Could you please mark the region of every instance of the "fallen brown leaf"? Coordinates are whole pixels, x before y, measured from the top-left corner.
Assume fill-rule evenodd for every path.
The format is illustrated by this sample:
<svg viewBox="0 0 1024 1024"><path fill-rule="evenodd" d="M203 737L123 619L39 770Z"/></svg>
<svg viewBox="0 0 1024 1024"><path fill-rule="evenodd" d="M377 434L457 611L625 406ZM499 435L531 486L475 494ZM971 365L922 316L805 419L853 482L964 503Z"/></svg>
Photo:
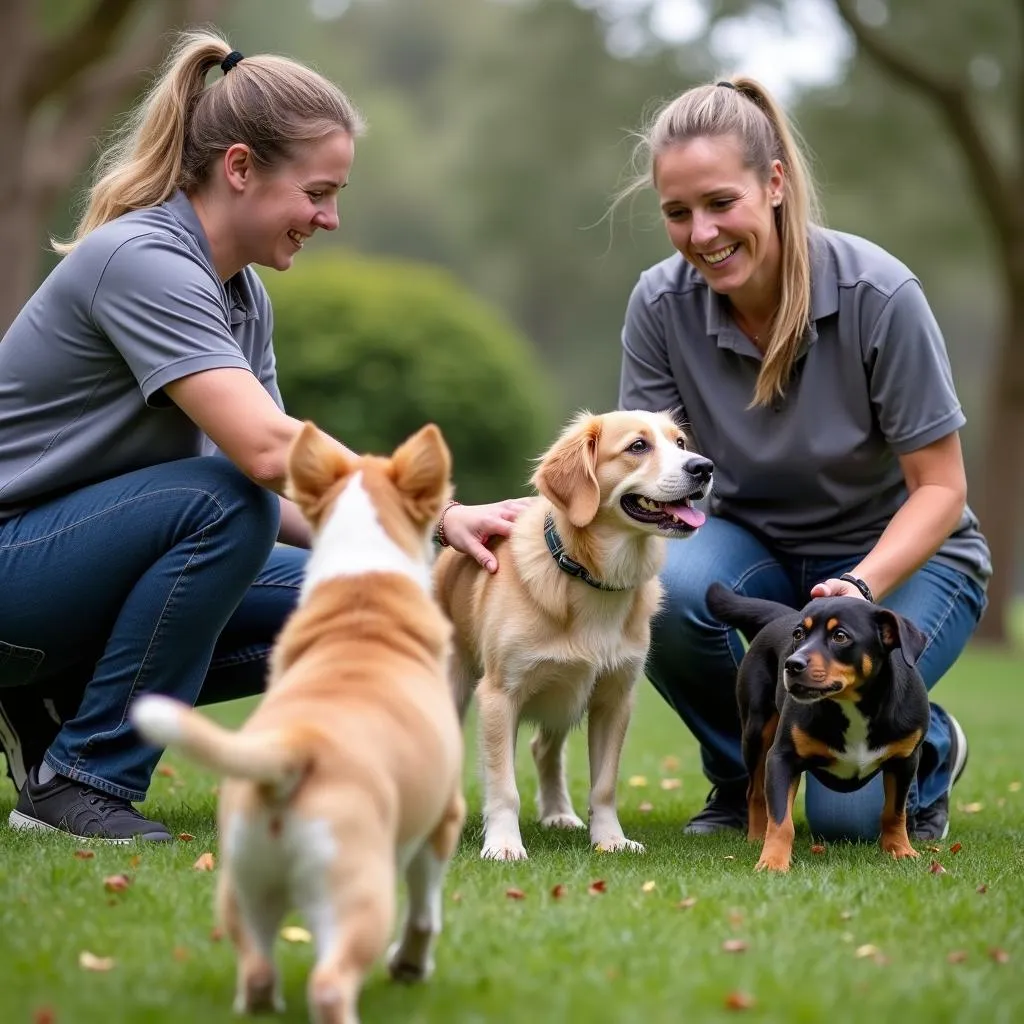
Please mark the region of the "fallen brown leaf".
<svg viewBox="0 0 1024 1024"><path fill-rule="evenodd" d="M942 853L942 848L937 845L927 845L926 848L927 851L935 853Z"/></svg>
<svg viewBox="0 0 1024 1024"><path fill-rule="evenodd" d="M215 870L215 859L212 852L207 851L201 854L193 864L193 869L197 871L211 871Z"/></svg>
<svg viewBox="0 0 1024 1024"><path fill-rule="evenodd" d="M104 879L104 888L109 892L113 893L122 892L128 889L131 883L131 879L122 874L118 874L109 876Z"/></svg>
<svg viewBox="0 0 1024 1024"><path fill-rule="evenodd" d="M741 991L735 991L728 994L724 1002L725 1008L733 1010L744 1010L754 1008L756 1000L750 995Z"/></svg>
<svg viewBox="0 0 1024 1024"><path fill-rule="evenodd" d="M956 950L949 953L946 958L948 963L953 964L963 963L968 959L968 953L964 950Z"/></svg>
<svg viewBox="0 0 1024 1024"><path fill-rule="evenodd" d="M450 898L452 902L458 903L462 901L462 895L460 891L456 891L452 893Z"/></svg>
<svg viewBox="0 0 1024 1024"><path fill-rule="evenodd" d="M1017 792L1021 791L1022 787L1022 783L1019 781L1011 781L1008 786L1008 792Z"/></svg>
<svg viewBox="0 0 1024 1024"><path fill-rule="evenodd" d="M638 811L644 813L650 813L653 809L653 804L648 801L642 801L638 806Z"/></svg>
<svg viewBox="0 0 1024 1024"><path fill-rule="evenodd" d="M648 893L653 892L656 888L656 881L652 880L648 880L642 884L641 888L644 893Z"/></svg>
<svg viewBox="0 0 1024 1024"><path fill-rule="evenodd" d="M224 936L224 932L222 928L218 927L215 927L211 929L209 936L211 942L219 942L223 940Z"/></svg>
<svg viewBox="0 0 1024 1024"><path fill-rule="evenodd" d="M179 962L185 962L190 959L191 953L186 947L180 946L175 946L172 952L172 955L175 960Z"/></svg>
<svg viewBox="0 0 1024 1024"><path fill-rule="evenodd" d="M310 943L312 940L312 935L307 929L297 926L284 926L280 932L280 936L284 941L292 943Z"/></svg>
<svg viewBox="0 0 1024 1024"><path fill-rule="evenodd" d="M142 861L142 857L139 853L129 858L129 866L134 869L138 868Z"/></svg>
<svg viewBox="0 0 1024 1024"><path fill-rule="evenodd" d="M855 956L858 958L874 957L878 955L880 951L874 944L863 944L855 949Z"/></svg>
<svg viewBox="0 0 1024 1024"><path fill-rule="evenodd" d="M933 859L929 866L929 872L937 875L946 873L946 870L942 864Z"/></svg>
<svg viewBox="0 0 1024 1024"><path fill-rule="evenodd" d="M988 885L983 883L976 887L976 892L980 894L984 894L988 891Z"/></svg>
<svg viewBox="0 0 1024 1024"><path fill-rule="evenodd" d="M748 948L748 943L741 939L730 939L723 942L722 947L722 951L729 953L738 953L745 952Z"/></svg>
<svg viewBox="0 0 1024 1024"><path fill-rule="evenodd" d="M507 898L515 900L521 900L525 898L526 894L523 890L516 888L508 888L505 894Z"/></svg>
<svg viewBox="0 0 1024 1024"><path fill-rule="evenodd" d="M52 1007L44 1006L36 1009L33 1014L33 1024L55 1024L56 1020L56 1014Z"/></svg>
<svg viewBox="0 0 1024 1024"><path fill-rule="evenodd" d="M110 957L100 957L88 951L83 951L79 954L78 961L80 968L87 970L99 972L105 972L111 970L115 965L114 959Z"/></svg>
<svg viewBox="0 0 1024 1024"><path fill-rule="evenodd" d="M93 859L95 856L95 851L84 849L77 849L73 852L76 859L85 860Z"/></svg>
<svg viewBox="0 0 1024 1024"><path fill-rule="evenodd" d="M958 809L964 813L971 814L978 813L983 810L984 806L983 802L971 802L964 804L958 804Z"/></svg>
<svg viewBox="0 0 1024 1024"><path fill-rule="evenodd" d="M603 879L592 881L588 888L588 893L591 895L597 895L605 893L607 888L606 883Z"/></svg>
<svg viewBox="0 0 1024 1024"><path fill-rule="evenodd" d="M962 849L962 845L960 842L956 842L951 846L949 851L951 855L955 855L959 853Z"/></svg>
<svg viewBox="0 0 1024 1024"><path fill-rule="evenodd" d="M190 842L194 840L195 836L187 832L183 832L178 835L178 839L183 842Z"/></svg>
<svg viewBox="0 0 1024 1024"><path fill-rule="evenodd" d="M176 770L172 767L168 765L160 765L156 770L156 774L169 778L175 778L177 774Z"/></svg>
<svg viewBox="0 0 1024 1024"><path fill-rule="evenodd" d="M997 947L989 948L988 955L993 961L999 964L1005 964L1009 962L1010 958L1009 953L1005 950Z"/></svg>
<svg viewBox="0 0 1024 1024"><path fill-rule="evenodd" d="M697 898L690 896L678 901L677 908L685 910L690 909L698 902Z"/></svg>
<svg viewBox="0 0 1024 1024"><path fill-rule="evenodd" d="M665 791L678 789L682 787L682 781L678 778L662 778L660 782L660 788Z"/></svg>
<svg viewBox="0 0 1024 1024"><path fill-rule="evenodd" d="M550 893L551 897L557 900L563 898L567 893L567 887L563 884L559 883L552 887Z"/></svg>
<svg viewBox="0 0 1024 1024"><path fill-rule="evenodd" d="M642 775L634 775L629 778L628 783L629 786L635 788L642 788L648 786L648 779Z"/></svg>
<svg viewBox="0 0 1024 1024"><path fill-rule="evenodd" d="M674 755L666 755L661 762L661 770L665 773L673 773L679 770L681 763L679 758Z"/></svg>
<svg viewBox="0 0 1024 1024"><path fill-rule="evenodd" d="M826 846L823 844L813 844L810 848L810 852L815 855L823 855L826 851Z"/></svg>

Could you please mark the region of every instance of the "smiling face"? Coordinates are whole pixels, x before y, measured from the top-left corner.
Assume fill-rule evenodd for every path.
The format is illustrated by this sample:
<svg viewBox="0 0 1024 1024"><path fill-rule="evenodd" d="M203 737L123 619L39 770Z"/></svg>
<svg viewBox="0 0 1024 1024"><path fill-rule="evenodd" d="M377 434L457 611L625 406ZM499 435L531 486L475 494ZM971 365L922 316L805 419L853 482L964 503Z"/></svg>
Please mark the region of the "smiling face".
<svg viewBox="0 0 1024 1024"><path fill-rule="evenodd" d="M733 135L697 138L672 145L658 156L654 168L654 179L669 237L674 247L695 267L714 291L728 296L736 305L758 307L777 295L781 266L781 247L773 206L782 200L784 182L781 162L773 161L767 182L744 163L741 142Z"/></svg>
<svg viewBox="0 0 1024 1024"><path fill-rule="evenodd" d="M287 270L304 242L318 230L334 230L339 226L338 194L347 182L354 157L354 143L351 135L340 130L298 148L292 159L264 171L251 169L236 212L235 227L242 264L253 263L279 270Z"/></svg>

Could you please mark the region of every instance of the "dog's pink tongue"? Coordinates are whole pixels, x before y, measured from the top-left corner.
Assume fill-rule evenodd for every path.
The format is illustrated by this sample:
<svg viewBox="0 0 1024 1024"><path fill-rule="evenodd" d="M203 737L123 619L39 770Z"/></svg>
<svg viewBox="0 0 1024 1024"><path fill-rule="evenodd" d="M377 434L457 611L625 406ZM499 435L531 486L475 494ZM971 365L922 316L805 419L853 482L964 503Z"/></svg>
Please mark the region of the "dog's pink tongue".
<svg viewBox="0 0 1024 1024"><path fill-rule="evenodd" d="M665 504L665 511L675 515L687 525L693 528L697 528L703 525L706 520L705 514L700 510L691 505L685 504L673 505Z"/></svg>

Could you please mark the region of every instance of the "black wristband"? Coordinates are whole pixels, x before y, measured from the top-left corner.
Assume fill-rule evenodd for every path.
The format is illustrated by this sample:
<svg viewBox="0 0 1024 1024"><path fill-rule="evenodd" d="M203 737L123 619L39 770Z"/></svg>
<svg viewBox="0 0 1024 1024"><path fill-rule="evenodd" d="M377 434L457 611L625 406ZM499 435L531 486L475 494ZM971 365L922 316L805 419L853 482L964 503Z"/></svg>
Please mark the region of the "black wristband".
<svg viewBox="0 0 1024 1024"><path fill-rule="evenodd" d="M871 603L875 603L871 589L865 581L849 573L845 573L838 577L841 580L853 584L865 599Z"/></svg>

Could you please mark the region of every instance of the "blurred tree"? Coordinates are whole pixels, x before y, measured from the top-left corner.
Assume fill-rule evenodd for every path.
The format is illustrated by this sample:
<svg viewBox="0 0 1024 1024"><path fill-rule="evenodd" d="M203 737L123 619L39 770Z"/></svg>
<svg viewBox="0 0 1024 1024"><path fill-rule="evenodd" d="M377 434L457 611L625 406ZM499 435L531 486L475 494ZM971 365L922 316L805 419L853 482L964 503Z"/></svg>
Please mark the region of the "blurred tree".
<svg viewBox="0 0 1024 1024"><path fill-rule="evenodd" d="M62 197L88 158L96 136L166 52L170 29L208 20L223 6L223 0L30 0L4 0L0 5L0 34L7 54L0 64L0 136L3 140L3 158L0 162L0 336L8 326L37 280L45 227L56 199Z"/></svg>

